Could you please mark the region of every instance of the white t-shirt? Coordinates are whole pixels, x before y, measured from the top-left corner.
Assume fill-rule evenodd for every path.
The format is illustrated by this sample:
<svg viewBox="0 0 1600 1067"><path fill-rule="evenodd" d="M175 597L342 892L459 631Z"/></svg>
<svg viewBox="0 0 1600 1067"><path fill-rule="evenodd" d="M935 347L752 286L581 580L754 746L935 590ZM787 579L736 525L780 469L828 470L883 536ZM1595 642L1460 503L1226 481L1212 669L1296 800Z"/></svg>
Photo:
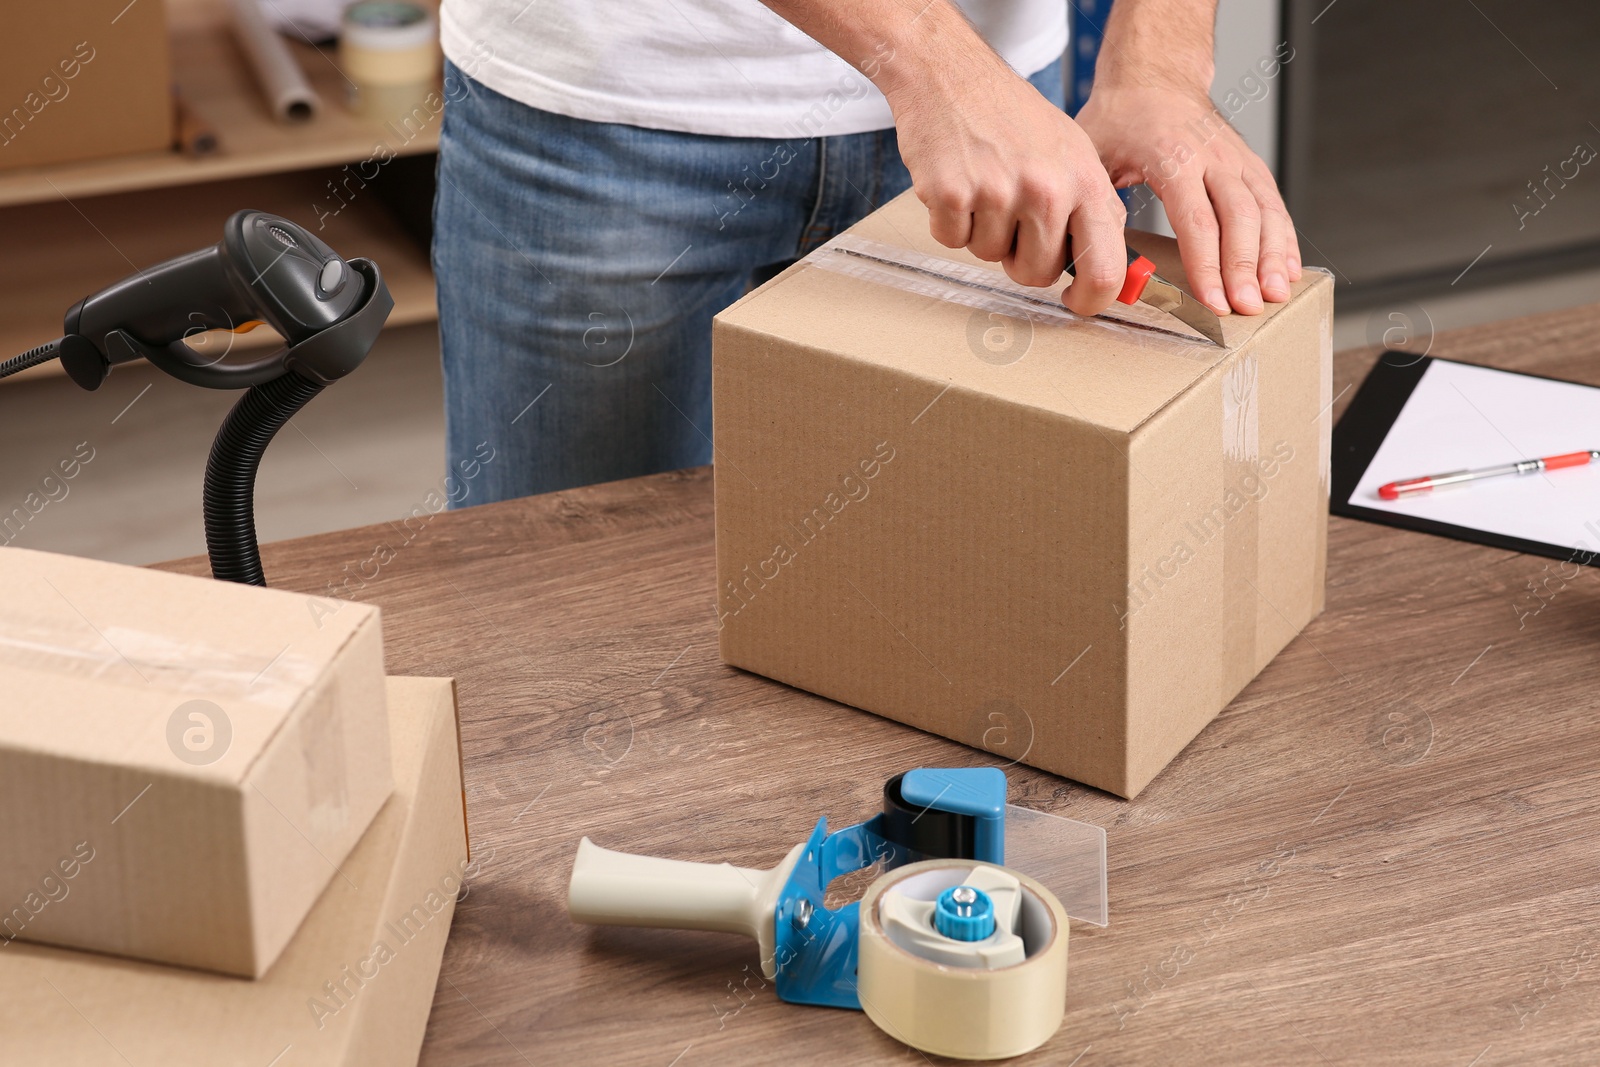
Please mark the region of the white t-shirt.
<svg viewBox="0 0 1600 1067"><path fill-rule="evenodd" d="M865 76L756 0L443 0L441 34L444 53L467 74L505 96L540 109L583 119L702 134L784 138L840 135L888 128L894 124L886 101ZM1033 75L1062 55L1067 39L1065 0L958 0L959 6L997 53L1021 75Z"/></svg>

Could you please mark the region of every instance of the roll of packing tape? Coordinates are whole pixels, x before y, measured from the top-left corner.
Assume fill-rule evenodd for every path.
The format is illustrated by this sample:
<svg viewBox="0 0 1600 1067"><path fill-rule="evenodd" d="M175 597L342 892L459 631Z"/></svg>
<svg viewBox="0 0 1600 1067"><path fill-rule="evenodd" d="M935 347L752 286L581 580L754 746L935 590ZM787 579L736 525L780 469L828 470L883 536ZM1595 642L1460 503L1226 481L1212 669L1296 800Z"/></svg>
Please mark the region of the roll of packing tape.
<svg viewBox="0 0 1600 1067"><path fill-rule="evenodd" d="M341 67L354 86L352 104L358 112L389 118L391 113L404 113L415 107L431 88L441 67L437 25L432 9L410 0L362 0L347 7L343 16L339 49Z"/></svg>
<svg viewBox="0 0 1600 1067"><path fill-rule="evenodd" d="M1058 1030L1064 1013L1067 971L1068 917L1061 903L1039 883L1019 872L965 860L939 859L899 867L873 883L859 903L858 993L864 1012L887 1034L922 1051L960 1059L981 1060L1016 1056L1039 1047ZM984 907L992 906L998 921L993 933L980 940L964 941L939 934L934 915L955 887L976 887ZM962 892L956 899L971 900L974 894Z"/></svg>

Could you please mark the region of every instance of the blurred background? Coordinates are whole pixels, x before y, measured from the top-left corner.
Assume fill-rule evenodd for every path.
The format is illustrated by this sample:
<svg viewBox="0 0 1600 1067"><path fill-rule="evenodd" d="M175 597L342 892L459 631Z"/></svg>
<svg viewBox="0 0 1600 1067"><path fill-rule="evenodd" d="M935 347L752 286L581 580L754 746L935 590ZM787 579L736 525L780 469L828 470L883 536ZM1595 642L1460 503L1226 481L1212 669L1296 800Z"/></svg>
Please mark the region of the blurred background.
<svg viewBox="0 0 1600 1067"><path fill-rule="evenodd" d="M280 433L263 463L256 501L261 541L404 518L440 489L445 471L435 303L426 250L440 112L425 101L428 85L383 86L384 70L339 33L339 2L283 0L256 9L312 99L260 77L237 0L81 0L31 14L0 41L0 359L60 335L62 313L83 295L158 261L217 241L225 217L243 205L274 211L311 228L345 256L367 255L380 262L397 300L391 323L363 368L316 399ZM1335 349L1378 343L1425 352L1437 331L1600 300L1600 84L1592 54L1600 35L1600 4L1570 0L1531 5L1502 0L1220 0L1214 101L1279 175L1308 261L1337 278ZM82 392L51 364L0 383L0 542L139 564L204 552L199 486L211 440L236 395L191 387L139 363L120 367L97 393ZM1069 97L1086 95L1109 0L1073 0ZM206 339L216 352L275 342L262 331ZM80 473L44 494L41 480L76 455ZM1137 226L1166 230L1158 203L1137 211Z"/></svg>
<svg viewBox="0 0 1600 1067"><path fill-rule="evenodd" d="M1600 4L1563 0L1532 6L1504 0L1416 0L1402 4L1365 0L1220 0L1213 98L1247 140L1273 167L1295 221L1306 261L1331 270L1337 280L1335 350L1371 343L1423 350L1433 332L1600 300L1600 172L1583 159L1600 162L1600 75L1594 67L1594 42L1600 42ZM1103 20L1108 0L1076 0L1074 24ZM1262 60L1287 54L1276 80L1262 77ZM1143 229L1164 229L1158 206L1139 220Z"/></svg>

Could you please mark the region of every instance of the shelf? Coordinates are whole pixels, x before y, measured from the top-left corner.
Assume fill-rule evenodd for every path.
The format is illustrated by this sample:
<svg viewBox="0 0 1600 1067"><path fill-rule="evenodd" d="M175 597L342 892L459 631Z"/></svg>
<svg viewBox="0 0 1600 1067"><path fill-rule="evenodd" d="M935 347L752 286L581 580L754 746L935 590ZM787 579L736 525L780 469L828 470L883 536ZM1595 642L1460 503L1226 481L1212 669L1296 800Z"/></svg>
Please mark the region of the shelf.
<svg viewBox="0 0 1600 1067"><path fill-rule="evenodd" d="M241 207L257 208L285 216L313 230L344 257L367 256L377 262L396 301L389 326L432 321L437 315L433 280L426 253L403 231L373 193L358 195L319 231L315 205L327 205L326 172L297 172L186 187L123 193L70 203L62 201L0 211L0 360L61 335L63 313L79 299L141 268L218 241L226 218ZM261 328L237 338L236 349L277 343L272 330ZM5 383L62 373L55 361L5 379Z"/></svg>
<svg viewBox="0 0 1600 1067"><path fill-rule="evenodd" d="M39 203L343 164L371 158L381 145L396 156L436 151L442 115L435 114L418 130L410 132L354 115L345 104L348 83L336 66L336 52L291 42L291 49L324 103L316 117L305 124L283 125L271 118L249 67L234 39L223 0L166 0L172 37L173 76L191 109L217 131L223 148L216 156L196 160L168 151L50 166L0 171L0 206Z"/></svg>

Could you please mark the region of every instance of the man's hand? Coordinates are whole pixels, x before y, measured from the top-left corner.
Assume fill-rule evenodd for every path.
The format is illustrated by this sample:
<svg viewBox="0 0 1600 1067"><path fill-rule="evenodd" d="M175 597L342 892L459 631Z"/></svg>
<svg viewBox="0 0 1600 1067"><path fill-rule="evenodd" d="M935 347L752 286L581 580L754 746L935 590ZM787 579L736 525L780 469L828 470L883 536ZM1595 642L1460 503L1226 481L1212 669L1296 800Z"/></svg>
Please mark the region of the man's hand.
<svg viewBox="0 0 1600 1067"><path fill-rule="evenodd" d="M982 259L1000 263L1016 282L1037 286L1053 285L1061 278L1070 237L1076 277L1062 299L1076 314L1093 315L1111 305L1127 273L1122 229L1126 214L1090 137L995 54L949 0L762 0L769 7L860 70L885 94L895 117L901 155L913 179L914 191L929 209L932 236L950 248L966 247Z"/></svg>
<svg viewBox="0 0 1600 1067"><path fill-rule="evenodd" d="M1209 103L1216 0L1117 0L1109 17L1090 98L1076 123L1055 108L993 53L949 0L762 0L771 8L866 74L887 97L896 121L900 149L918 195L929 209L933 237L1001 265L1015 281L1048 286L1060 278L1070 241L1076 277L1062 297L1069 309L1086 316L1106 309L1119 291L1127 271L1122 229L1126 213L1112 187L1148 182L1166 204L1194 294L1218 312L1260 313L1263 299L1285 301L1302 265L1292 226L1271 174Z"/></svg>
<svg viewBox="0 0 1600 1067"><path fill-rule="evenodd" d="M1123 230L1126 214L1089 135L1029 84L996 59L981 55L930 76L891 86L889 100L895 115L899 146L918 196L929 209L931 236L949 248L967 248L981 259L1000 263L1011 279L1028 286L1050 286L1062 278L1070 239L1075 277L1062 300L1075 313L1092 316L1108 307L1121 288L1127 271Z"/></svg>
<svg viewBox="0 0 1600 1067"><path fill-rule="evenodd" d="M1097 84L1079 115L1080 124L1094 142L1114 183L1120 188L1145 183L1161 198L1178 239L1185 270L1195 295L1218 312L1260 313L1264 298L1277 303L1289 299L1289 283L1300 278L1302 263L1293 225L1271 172L1215 109L1206 93L1159 87L1103 87Z"/></svg>
<svg viewBox="0 0 1600 1067"><path fill-rule="evenodd" d="M1295 231L1272 175L1213 106L1208 95L1214 73L1213 40L1216 0L1117 0L1109 17L1090 95L1077 119L1096 145L1110 175L1119 188L1145 182L1162 199L1177 238L1193 293L1217 312L1261 313L1264 298L1275 302L1289 299L1289 283L1301 275L1301 262Z"/></svg>

